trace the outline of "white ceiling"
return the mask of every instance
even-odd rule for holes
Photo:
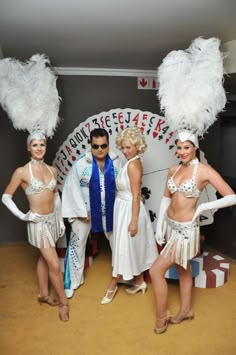
[[[192,40],[199,36],[210,37],[215,36],[220,38],[223,43],[236,39],[236,0],[82,0],[0,0],[0,46],[4,57],[14,57],[25,60],[35,53],[44,53],[50,57],[53,65],[59,67],[124,68],[153,70],[159,65],[163,57],[171,50],[187,48]]]

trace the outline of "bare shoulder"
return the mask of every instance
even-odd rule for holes
[[[128,169],[142,169],[142,163],[140,159],[135,159],[131,161],[130,161],[128,165]]]
[[[137,159],[130,161],[128,165],[128,168],[127,168],[129,176],[131,174],[142,174],[143,169],[141,160],[140,159]]]
[[[9,182],[5,190],[5,193],[12,195],[13,195],[18,188],[21,184],[26,182],[27,180],[28,173],[27,164],[26,165],[22,167],[18,167],[13,173]]]
[[[13,176],[14,176],[18,178],[23,179],[28,172],[28,164],[30,163],[28,163],[23,166],[16,168],[16,169],[13,174]]]
[[[205,176],[210,176],[219,175],[219,174],[211,165],[199,162],[199,164],[198,168],[200,173]]]
[[[174,165],[169,168],[168,175],[170,176],[178,169],[180,165],[179,164],[177,165],[178,164]]]
[[[219,193],[223,196],[234,193],[232,189],[219,173],[210,165],[208,164],[201,164],[203,163],[199,164],[199,171],[198,178],[200,186],[201,187],[202,185],[202,188],[206,185],[210,183]]]

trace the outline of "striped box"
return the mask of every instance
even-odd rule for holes
[[[204,252],[204,256],[203,269],[201,273],[194,279],[194,285],[195,287],[204,288],[215,288],[223,285],[228,281],[229,277],[229,271],[230,265],[226,260],[225,258],[219,255],[215,254],[211,252]]]

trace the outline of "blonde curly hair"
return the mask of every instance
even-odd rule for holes
[[[117,149],[122,150],[122,142],[125,140],[129,140],[131,144],[135,145],[138,151],[138,153],[143,153],[146,151],[147,147],[144,136],[142,130],[138,127],[134,126],[136,127],[130,127],[123,130],[124,131],[119,132],[116,138],[116,145]]]

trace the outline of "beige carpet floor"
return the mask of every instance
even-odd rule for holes
[[[12,246],[0,246],[0,355],[107,355],[131,355],[135,354],[150,355],[154,354],[179,355],[190,355],[194,354],[209,355],[231,355],[236,354],[236,265],[232,260],[230,268],[230,279],[224,286],[211,289],[194,288],[193,300],[195,319],[191,321],[186,321],[178,325],[170,325],[166,333],[157,336],[153,332],[155,320],[155,309],[152,285],[148,283],[148,290],[145,295],[141,293],[130,295],[125,292],[125,285],[120,286],[119,290],[112,303],[105,305],[100,304],[111,274],[111,256],[107,247],[104,243],[90,268],[86,269],[85,278],[85,284],[78,289],[70,302],[70,320],[67,324],[58,320],[58,307],[50,307],[44,304],[40,306],[36,301],[37,291],[37,283],[35,267],[38,253],[36,249],[28,245]],[[178,282],[169,282],[169,308],[173,314],[178,310],[179,292]]]

